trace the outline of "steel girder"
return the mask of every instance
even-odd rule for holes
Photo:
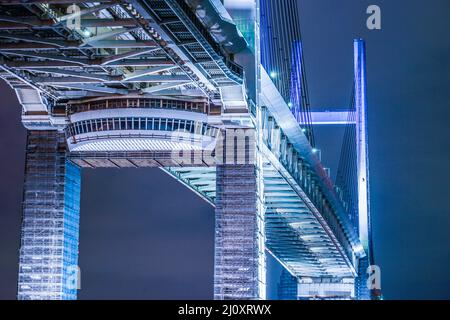
[[[27,1],[26,5],[19,1],[0,1],[2,12],[0,23],[0,32],[0,63],[9,68],[8,75],[15,75],[15,80],[10,84],[30,87],[29,83],[46,96],[56,100],[69,96],[63,92],[74,90],[73,86],[61,86],[62,83],[80,83],[82,78],[72,79],[89,69],[90,80],[85,82],[99,82],[95,86],[87,85],[82,88],[83,91],[126,94],[133,92],[157,94],[160,90],[150,89],[155,86],[173,89],[180,88],[188,90],[200,89],[200,93],[215,98],[219,97],[218,88],[225,85],[242,84],[243,73],[242,68],[232,62],[229,56],[211,36],[200,20],[183,1],[70,1],[57,0],[53,1]],[[66,22],[74,18],[74,14],[65,12],[70,4],[80,5],[81,29],[71,29]],[[138,73],[146,74],[151,73],[154,68],[162,65],[168,67],[158,70],[150,77],[134,77]],[[172,78],[184,80],[173,83]],[[0,75],[9,80],[4,72]]]

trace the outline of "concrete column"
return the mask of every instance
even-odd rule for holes
[[[49,300],[76,299],[77,289],[79,220],[81,175],[80,168],[66,160],[66,145],[64,134],[54,131],[29,131],[27,140],[22,223],[18,286],[18,300]]]

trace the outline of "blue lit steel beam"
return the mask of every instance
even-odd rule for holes
[[[53,84],[54,87],[58,87],[63,88],[80,90],[94,92],[110,94],[117,94],[124,95],[129,93],[129,91],[125,89],[121,89],[113,88],[110,87],[92,84],[82,84],[70,83],[72,84],[66,83],[68,84]]]
[[[88,2],[89,1],[83,0],[0,0],[0,4],[3,5],[21,5],[40,4],[80,4]],[[115,0],[95,0],[96,3],[116,3],[119,1]]]
[[[183,75],[150,75],[142,76],[137,78],[126,80],[120,77],[120,79],[113,79],[112,76],[110,80],[91,79],[87,78],[87,76],[83,76],[77,75],[78,76],[58,77],[30,77],[34,82],[44,84],[49,84],[72,83],[102,83],[106,84],[114,83],[149,82],[147,83],[157,82],[155,83],[173,82],[188,81],[190,80],[187,76]]]
[[[39,19],[31,17],[18,17],[6,16],[0,15],[0,26],[5,29],[7,28],[12,29],[18,29],[29,30],[30,28],[37,29],[44,29],[53,28],[59,24],[53,20],[49,19]],[[136,26],[136,21],[132,19],[127,18],[123,19],[106,19],[100,18],[94,19],[88,18],[90,19],[81,19],[81,27],[131,27]]]
[[[81,78],[98,80],[104,82],[112,80],[112,77],[106,74],[97,74],[93,72],[86,72],[74,71],[65,69],[51,68],[37,68],[32,71],[38,72],[68,76],[80,77]],[[120,80],[120,76],[116,79]]]
[[[302,125],[306,122],[304,117],[303,106],[302,107],[303,102],[302,95],[303,97],[302,86],[303,77],[302,62],[302,50],[300,41],[295,41],[293,45],[292,64],[291,87],[290,101],[291,105],[291,111],[298,123]]]
[[[140,56],[157,51],[160,48],[152,48],[150,49],[144,49],[126,52],[113,55],[102,59],[102,65],[106,66],[112,63],[123,59],[132,58]]]
[[[31,26],[51,26],[55,23],[54,21],[49,19],[45,20],[40,19],[36,17],[19,17],[3,15],[0,15],[0,21],[16,23],[23,24]],[[0,2],[2,5],[3,3],[4,2]]]
[[[314,125],[340,125],[355,124],[355,116],[353,111],[310,111],[311,119],[311,123]]]
[[[145,93],[151,94],[154,93],[160,93],[165,90],[174,88],[193,83],[189,81],[181,81],[179,82],[175,82],[167,83],[159,85],[153,86],[146,88],[142,89],[142,92]],[[200,96],[202,95],[200,91]]]
[[[183,88],[181,85],[176,87],[170,87],[170,84],[165,84],[170,88],[163,88],[165,89],[158,88],[161,89],[157,91],[159,95],[176,96],[183,96],[196,97],[200,97],[203,95],[200,89],[191,89]],[[186,85],[192,83],[185,83]],[[145,92],[146,89],[142,90]]]
[[[62,48],[67,46],[70,47],[74,47],[78,45],[78,42],[76,41],[57,40],[37,37],[30,35],[19,35],[12,33],[1,32],[0,34],[0,38],[5,38],[15,40],[21,40],[21,41],[37,43],[51,45],[55,47],[60,47]]]
[[[80,67],[84,64],[93,67],[101,67],[102,59],[96,59],[91,60],[87,59],[68,59],[64,60],[31,61],[16,60],[10,61],[4,61],[4,64],[11,68],[20,69],[51,68]],[[173,65],[173,62],[164,58],[154,58],[150,59],[124,59],[110,62],[106,65],[109,67],[123,67],[156,66]],[[48,57],[48,55],[42,54],[34,54],[30,52],[28,55],[34,57],[44,59],[50,58],[51,59],[58,58],[53,56]],[[18,55],[18,51],[14,53]]]
[[[370,255],[370,203],[369,180],[368,136],[367,121],[366,68],[365,41],[359,39],[354,39],[354,68],[355,90],[356,127],[357,157],[358,197],[358,206],[359,228],[360,239],[366,251]]]
[[[150,40],[145,41],[127,40],[120,40],[116,39],[118,40],[103,40],[93,41],[89,42],[89,43],[88,47],[80,47],[83,48],[144,48],[148,49],[152,47],[157,47],[154,41],[148,41]]]
[[[192,81],[208,96],[217,92],[218,87],[237,83],[242,84],[243,73],[241,67],[233,62],[214,40],[197,16],[192,13],[188,5],[183,1],[178,1],[166,0],[162,3],[158,3],[150,1],[143,2],[132,0],[130,2],[137,11],[143,16],[150,20],[149,26],[153,31],[149,33],[153,37],[156,35],[165,39],[164,49],[167,54],[176,61],[180,61],[183,70],[192,73]],[[172,24],[166,24],[165,16],[174,15],[170,18],[177,17],[178,27],[183,30],[174,32],[181,36],[179,40],[170,29]],[[196,44],[191,46],[184,46],[183,43],[179,43],[180,39],[191,42],[196,40]],[[220,78],[213,78],[219,74],[224,76]],[[162,12],[161,17],[157,15],[159,10]],[[223,7],[219,1],[216,5]],[[218,14],[215,11],[211,14]],[[206,67],[203,64],[208,63]]]
[[[125,81],[144,76],[154,74],[161,72],[170,70],[171,69],[176,68],[176,66],[159,66],[155,67],[152,67],[142,70],[135,71],[126,75],[124,79]]]
[[[91,61],[90,59],[84,58],[74,58],[66,57],[62,55],[50,54],[42,53],[38,53],[30,51],[7,51],[6,53],[9,55],[13,55],[23,57],[28,57],[41,59],[46,60],[51,60],[76,64],[79,66],[89,66]]]
[[[175,65],[172,61],[163,57],[157,57],[159,58],[155,58],[127,59],[123,59],[107,63],[108,68],[109,67],[125,67],[129,66],[133,67],[144,66],[148,66],[169,65]],[[95,66],[95,63],[91,64]]]
[[[94,48],[97,49],[105,49],[109,48],[113,49],[117,48],[130,49],[157,47],[153,41],[116,40],[104,40],[94,41],[85,46],[80,42],[75,41],[53,40],[47,40],[40,38],[29,36],[21,36],[5,34],[1,34],[0,37],[13,39],[14,40],[20,40],[23,42],[0,43],[0,51],[15,50],[48,50],[57,48],[61,50],[86,49]]]
[[[215,205],[216,187],[216,167],[168,167],[166,168],[162,168],[162,170],[182,183],[187,187],[197,194],[208,203],[213,206]]]
[[[154,14],[148,6],[148,3],[143,3],[133,0],[130,1],[131,5],[120,7],[127,12],[130,17],[136,18],[144,33],[158,44],[162,50],[172,62],[180,67],[190,78],[192,82],[196,83],[197,87],[202,91],[205,96],[211,95],[216,89],[211,81],[200,71],[199,67],[192,63],[177,45],[168,43],[171,38],[162,28],[160,24],[154,22]],[[143,21],[142,17],[146,17],[147,21]]]
[[[133,19],[128,18],[120,19],[93,19],[90,18],[86,19],[81,19],[81,27],[129,27],[136,26],[136,21]]]

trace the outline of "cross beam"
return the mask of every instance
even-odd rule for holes
[[[16,17],[10,16],[0,15],[0,26],[4,28],[8,27],[11,29],[29,29],[30,27],[35,28],[50,28],[54,27],[58,25],[58,23],[51,19],[41,19],[34,17]],[[118,19],[84,18],[86,19],[81,19],[81,27],[133,27],[137,25],[136,20],[128,18]]]
[[[0,0],[0,4],[3,5],[20,5],[39,4],[80,4],[88,2],[85,0]],[[115,0],[95,0],[96,3],[116,3],[119,1]]]
[[[312,111],[311,114],[311,123],[314,125],[340,125],[355,124],[355,116],[354,111]]]
[[[80,67],[82,65],[87,65],[93,67],[100,67],[102,62],[101,59],[90,60],[86,59],[80,60],[82,61],[53,60],[54,57],[53,56],[48,59],[52,59],[52,60],[40,61],[6,61],[4,62],[8,67],[18,69],[52,68],[76,67]],[[170,60],[163,58],[156,58],[154,59],[125,59],[117,61],[110,63],[108,63],[107,67],[127,67],[144,66],[175,65]],[[45,58],[47,57],[41,56],[37,58]],[[32,56],[36,58],[36,55]]]

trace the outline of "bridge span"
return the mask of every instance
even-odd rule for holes
[[[323,113],[310,112],[299,28],[295,22],[296,0],[282,0],[280,10],[274,11],[275,0],[242,1],[242,6],[231,0],[99,0],[93,1],[71,0],[0,0],[0,75],[15,91],[22,106],[22,123],[28,130],[18,288],[18,299],[76,299],[76,284],[80,203],[81,170],[103,167],[159,167],[216,207],[214,299],[266,299],[266,254],[272,255],[294,279],[299,298],[342,299],[370,298],[365,283],[370,254],[370,236],[365,65],[365,48],[363,40],[355,40],[355,98],[352,111]],[[323,167],[313,138],[313,125],[348,124],[353,126],[357,151],[357,197],[349,198]],[[292,27],[286,24],[277,14],[294,20]],[[290,48],[281,53],[273,48]]]

